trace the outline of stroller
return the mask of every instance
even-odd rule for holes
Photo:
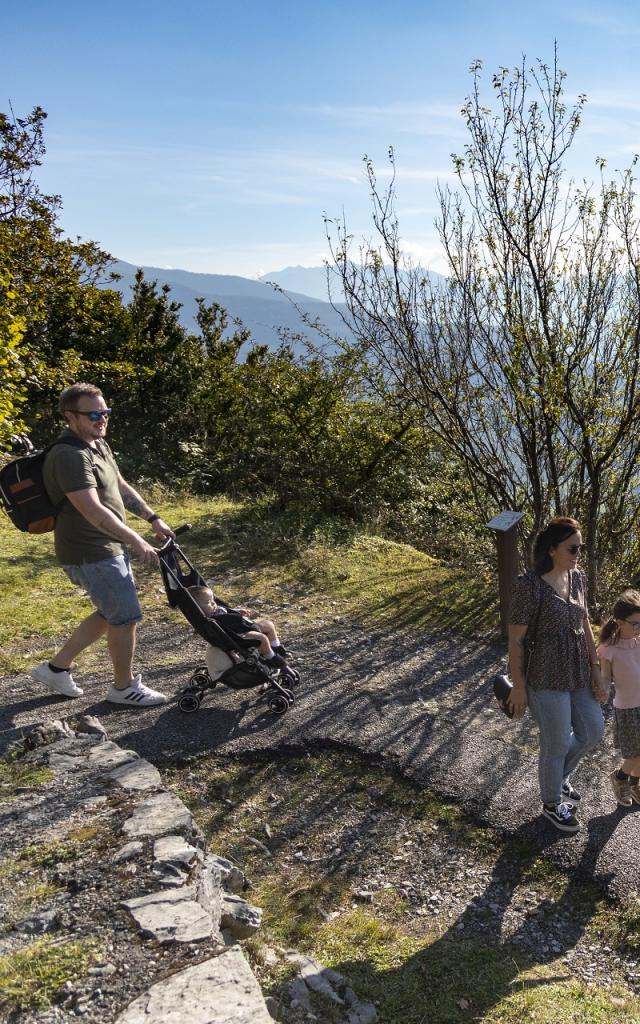
[[[285,663],[271,668],[269,660],[262,658],[256,650],[259,640],[243,638],[225,630],[218,620],[206,616],[188,591],[191,586],[206,586],[205,581],[186,557],[175,540],[169,538],[158,551],[161,571],[169,605],[179,609],[196,632],[210,645],[205,658],[206,664],[197,667],[178,699],[178,706],[185,714],[198,711],[206,692],[221,683],[235,690],[263,687],[264,695],[268,700],[270,711],[275,714],[284,714],[294,702],[293,688],[301,681],[298,673]],[[191,525],[187,524],[175,530],[177,536],[191,529]],[[222,607],[230,609],[225,602],[216,596],[215,601]]]

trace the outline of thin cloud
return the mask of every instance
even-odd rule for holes
[[[633,36],[638,34],[638,29],[633,22],[632,17],[625,19],[609,12],[604,12],[600,9],[590,9],[581,4],[576,6],[566,5],[562,11],[563,16],[569,21],[597,31],[599,33],[605,33],[612,36]]]

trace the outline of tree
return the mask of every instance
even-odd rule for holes
[[[46,114],[39,108],[35,108],[30,118],[15,120],[0,112],[0,373],[2,385],[0,396],[0,451],[6,450],[12,433],[24,427],[20,417],[20,407],[26,398],[27,382],[20,356],[27,323],[19,290],[18,271],[15,249],[16,236],[21,234],[21,221],[33,204],[37,202],[37,190],[32,178],[32,168],[39,163],[43,151],[42,124]]]
[[[598,599],[602,567],[615,559],[622,576],[638,558],[636,489],[640,451],[640,234],[632,169],[607,183],[602,162],[599,188],[565,181],[564,160],[579,128],[585,96],[568,108],[563,99],[564,73],[554,66],[502,68],[493,76],[494,105],[489,107],[481,96],[482,64],[472,65],[473,89],[462,110],[470,138],[463,155],[453,157],[459,189],[439,189],[440,214],[436,224],[449,265],[449,276],[440,285],[402,256],[393,180],[387,192],[379,191],[372,165],[367,161],[376,240],[362,244],[354,262],[354,241],[343,222],[327,222],[333,272],[340,278],[349,312],[349,320],[373,362],[434,431],[444,452],[466,468],[479,515],[486,519],[498,508],[523,508],[531,535],[550,515],[568,511],[583,519],[589,548],[587,568],[594,597]]]

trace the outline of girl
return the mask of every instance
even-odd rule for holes
[[[614,746],[621,751],[623,759],[619,769],[611,773],[610,778],[613,791],[618,804],[627,807],[640,802],[639,778],[640,774],[640,593],[634,590],[625,590],[613,604],[611,616],[602,628],[598,653],[600,658],[604,683],[610,686],[614,682]]]

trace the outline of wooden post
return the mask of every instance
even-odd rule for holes
[[[517,524],[523,518],[523,513],[506,511],[501,513],[485,525],[494,532],[497,550],[497,555],[501,634],[506,637],[508,632],[510,596],[513,582],[518,573],[519,564],[517,538]]]

